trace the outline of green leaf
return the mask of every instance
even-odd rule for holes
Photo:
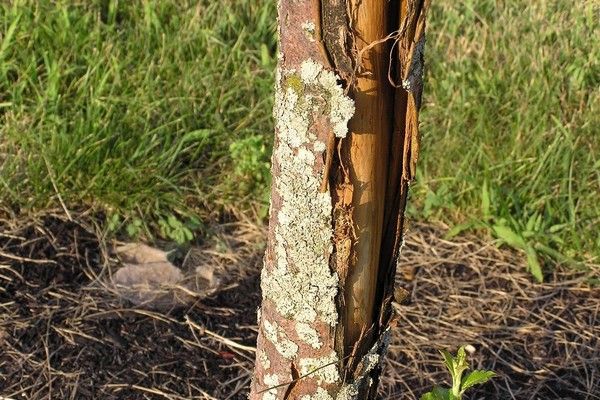
[[[182,139],[181,138],[182,142],[199,141],[203,141],[209,138],[214,135],[214,131],[210,129],[197,129],[199,130],[194,130],[186,133]]]
[[[194,235],[192,231],[186,227],[183,227],[184,240],[182,241],[190,241],[194,239]]]
[[[445,239],[449,239],[459,234],[464,231],[474,227],[474,223],[472,222],[466,222],[455,226],[446,233],[445,238]]]
[[[553,258],[555,260],[561,262],[566,262],[571,263],[574,261],[572,260],[571,260],[566,256],[560,252],[550,247],[540,243],[537,243],[534,247],[537,252],[541,253]]]
[[[518,248],[522,250],[526,250],[528,246],[523,238],[508,227],[500,225],[496,225],[492,228],[497,237],[503,240],[510,245]]]
[[[121,222],[122,224],[121,216],[118,214],[114,214],[109,218],[108,223],[108,227],[109,231],[114,232],[121,228]]]
[[[486,220],[488,220],[490,216],[490,197],[488,189],[488,184],[487,179],[483,181],[482,192],[482,209],[483,215]]]
[[[560,237],[558,235],[550,234],[546,236],[548,242],[551,243],[555,243],[560,245],[563,246],[565,245],[565,241]]]
[[[540,231],[542,226],[543,218],[542,219],[542,214],[538,213],[537,212],[537,217],[535,222],[534,229],[536,231]]]
[[[262,43],[261,46],[261,63],[264,68],[269,68],[272,64],[272,59],[270,55],[268,46],[264,43]]]
[[[462,346],[458,349],[457,353],[457,357],[456,360],[457,360],[459,365],[462,366],[466,366],[468,369],[468,364],[466,360],[466,354],[464,346]]]
[[[126,229],[128,236],[132,238],[136,236],[139,232],[139,226],[134,223],[129,223],[128,225],[127,223]]]
[[[533,231],[535,224],[536,214],[534,214],[530,216],[525,226],[525,229],[528,231]]]
[[[451,394],[449,390],[441,387],[440,386],[436,386],[432,391],[425,394],[420,397],[420,400],[450,400],[450,394]]]
[[[540,283],[543,281],[543,275],[541,266],[538,260],[538,256],[536,251],[532,246],[527,245],[526,249],[525,249],[527,257],[528,269]]]
[[[444,363],[446,367],[450,372],[452,375],[454,371],[454,360],[452,355],[448,352],[444,350],[439,350],[440,354],[442,355],[444,359]]]
[[[496,376],[495,372],[483,370],[475,370],[468,374],[463,380],[461,387],[461,391],[463,392],[473,386],[477,384],[484,383],[488,381],[492,377]]]
[[[520,233],[520,234],[523,239],[527,239],[532,238],[537,234],[535,231],[531,230],[525,230]]]
[[[0,60],[3,60],[6,52],[11,44],[12,38],[22,16],[20,12],[14,20],[13,20],[5,34],[0,47]]]
[[[182,227],[182,223],[175,217],[176,216],[170,215],[167,220],[169,226],[176,230],[181,228]]]
[[[444,350],[439,351],[444,359],[444,363],[452,376],[452,388],[448,389],[437,386],[432,391],[421,396],[420,400],[461,400],[465,391],[476,384],[485,382],[496,374],[490,371],[478,370],[469,374],[463,379],[461,378],[463,373],[469,368],[466,355],[465,346],[461,346],[457,352],[457,356],[453,357],[450,353]]]
[[[201,229],[205,226],[204,225],[196,216],[191,216],[186,225],[190,228],[193,229]]]
[[[551,233],[555,233],[563,230],[569,226],[571,224],[567,223],[562,223],[564,224],[557,224],[552,226],[547,230]]]
[[[585,280],[586,284],[587,284],[593,287],[600,285],[600,278],[590,278]]]

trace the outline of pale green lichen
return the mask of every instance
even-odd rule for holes
[[[338,276],[330,270],[328,259],[332,249],[332,236],[331,219],[332,205],[329,193],[320,193],[322,177],[315,173],[316,162],[326,147],[325,138],[319,139],[310,129],[314,116],[322,115],[324,109],[328,110],[329,121],[336,136],[343,137],[347,134],[347,124],[354,112],[353,100],[344,95],[342,87],[337,83],[337,76],[312,60],[307,60],[301,65],[299,74],[296,70],[278,71],[274,113],[278,135],[273,160],[280,172],[274,176],[274,188],[281,201],[276,217],[278,222],[275,227],[273,251],[275,266],[269,271],[263,267],[261,283],[263,297],[271,300],[279,313],[285,317],[300,322],[310,323],[319,318],[332,326],[338,323],[335,299],[338,289]],[[295,78],[300,76],[301,84]]]
[[[323,382],[331,384],[340,381],[340,376],[339,371],[337,366],[339,359],[336,352],[332,351],[329,356],[317,358],[303,358],[299,360],[300,373],[302,376],[309,375],[317,379],[317,384],[321,385]]]
[[[314,35],[315,37],[316,27],[314,23],[309,21],[310,22],[306,22],[301,25],[302,29],[309,41],[314,42],[315,40]]]
[[[359,392],[358,385],[354,384],[345,384],[339,391],[336,397],[336,400],[352,400],[356,399],[357,400]]]
[[[323,66],[310,59],[304,62],[301,67],[301,76],[306,85],[317,85],[323,89],[327,95],[327,100],[330,120],[335,136],[341,138],[345,137],[348,131],[347,124],[350,119],[354,114],[355,108],[353,100],[346,96],[342,87],[338,82],[339,77],[331,72],[323,70]]]
[[[324,389],[320,387],[318,387],[314,395],[306,395],[302,396],[301,400],[334,400],[332,396]]]
[[[277,390],[278,389],[274,388],[280,384],[279,377],[275,374],[266,374],[264,377],[264,382],[265,386],[273,388],[268,390],[263,394],[263,400],[276,400],[277,398]]]
[[[302,63],[301,68],[300,68],[302,80],[308,84],[314,84],[317,82],[317,78],[323,69],[322,65],[321,65],[314,61],[309,59]]]
[[[322,344],[318,332],[313,328],[309,325],[305,323],[298,322],[296,325],[296,331],[298,335],[299,339],[310,345],[314,348],[317,349],[321,348]]]
[[[284,98],[277,99],[281,96],[276,96],[276,101],[280,100],[274,109],[277,126],[282,126],[285,130],[285,136],[279,135],[280,140],[285,139],[287,143],[283,143],[291,147],[296,149],[309,141],[309,139],[313,140],[317,137],[309,132],[310,118],[310,105],[303,107],[299,107],[299,99],[302,94],[298,92],[293,88],[288,86],[284,91]],[[277,157],[276,152],[273,156]]]
[[[315,143],[313,148],[315,152],[322,153],[326,150],[327,146],[326,147],[325,143],[319,141]]]
[[[300,76],[296,75],[291,75],[287,77],[286,84],[294,90],[298,96],[301,96],[304,90],[304,84]]]
[[[289,339],[288,338],[284,329],[279,326],[276,322],[271,322],[265,319],[263,323],[264,332],[265,338],[269,340],[275,347],[278,352],[284,357],[291,360],[296,357],[298,350],[298,345]]]
[[[265,350],[263,349],[261,349],[258,357],[260,363],[264,370],[268,370],[271,366],[271,363],[269,359]]]

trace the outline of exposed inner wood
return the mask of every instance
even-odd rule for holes
[[[358,341],[365,329],[369,329],[373,322],[373,313],[376,296],[387,181],[388,158],[392,128],[393,92],[387,78],[389,55],[389,45],[385,42],[369,47],[374,42],[384,38],[388,33],[389,8],[379,0],[351,1],[350,11],[351,21],[357,54],[362,55],[356,60],[359,67],[351,93],[355,99],[356,112],[349,125],[350,134],[342,150],[342,158],[347,160],[350,182],[353,189],[352,202],[352,215],[356,240],[352,243],[353,265],[349,272],[345,285],[344,336],[346,351]]]

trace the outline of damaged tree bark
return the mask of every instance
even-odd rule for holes
[[[272,172],[273,178],[268,242],[261,279],[263,301],[260,309],[256,364],[250,399],[350,400],[374,398],[393,319],[394,277],[404,230],[404,212],[410,184],[413,180],[419,147],[418,112],[421,100],[425,19],[429,0],[279,0],[280,53],[276,77],[275,117],[276,125]]]

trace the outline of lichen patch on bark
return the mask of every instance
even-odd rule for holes
[[[271,364],[271,363],[265,350],[263,349],[259,351],[258,358],[264,370],[268,370],[270,368]]]
[[[302,24],[302,29],[304,32],[307,38],[310,42],[314,42],[315,40],[316,26],[314,22],[308,21]]]
[[[344,94],[336,76],[321,65],[310,59],[303,62],[299,72],[294,69],[280,71],[277,75],[274,113],[278,138],[274,149],[273,164],[280,172],[274,176],[273,188],[280,200],[280,206],[274,211],[278,222],[274,229],[273,266],[262,270],[261,285],[264,298],[271,300],[280,314],[297,322],[312,323],[318,318],[332,326],[336,324],[338,319],[335,301],[338,289],[338,276],[330,270],[328,259],[332,251],[332,233],[331,222],[332,204],[330,195],[319,191],[322,177],[317,169],[323,166],[322,153],[326,147],[325,138],[318,137],[311,129],[313,122],[325,114],[328,123],[336,136],[343,137],[347,134],[347,124],[354,112],[353,101]]]
[[[317,331],[308,324],[299,322],[296,325],[296,330],[299,339],[310,345],[314,348],[317,349],[321,348],[322,342]]]
[[[328,97],[329,116],[333,131],[336,137],[342,138],[346,137],[348,130],[348,122],[355,112],[354,101],[344,94],[342,86],[338,83],[339,77],[334,73],[324,70],[323,66],[310,59],[302,63],[301,70],[301,76],[303,81],[308,85],[318,85],[324,90]]]
[[[318,388],[314,395],[308,395],[302,396],[301,400],[334,400],[332,396],[324,389],[322,388]]]
[[[298,352],[298,345],[289,339],[286,334],[285,330],[280,327],[276,322],[271,322],[265,319],[263,322],[263,325],[265,336],[275,347],[280,354],[287,359],[291,359],[295,358]]]
[[[315,376],[318,384],[326,383],[330,384],[339,382],[340,378],[339,370],[337,366],[339,359],[336,352],[332,351],[328,356],[317,358],[303,358],[299,360],[300,372],[302,376],[309,375]]]
[[[263,400],[276,400],[277,398],[277,389],[275,388],[274,387],[279,385],[280,384],[279,377],[275,374],[266,374],[264,377],[264,383],[270,387],[273,387],[273,388],[266,391],[263,395]]]

